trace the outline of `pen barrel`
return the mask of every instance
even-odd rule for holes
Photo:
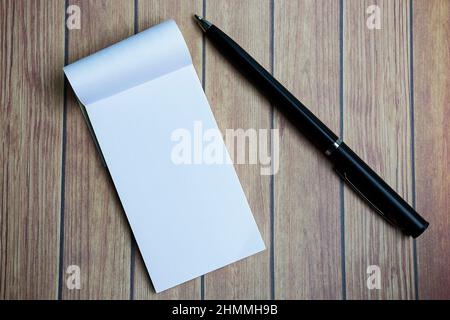
[[[325,153],[329,150],[338,139],[337,135],[335,134],[310,111],[263,67],[235,42],[228,36],[218,28],[213,25],[205,32],[207,37],[220,53],[226,56],[231,63],[236,66],[238,70],[260,89],[261,92],[277,105],[278,108],[291,122],[300,131],[320,150]]]
[[[415,238],[424,232],[429,223],[423,218],[384,181],[361,159],[344,143],[341,143],[338,148],[330,154],[329,159],[334,165],[335,170],[350,187],[364,199],[382,216],[392,224],[400,228],[407,234]]]
[[[228,57],[229,61],[236,66],[238,70],[259,88],[261,92],[274,102],[282,113],[320,150],[326,154],[335,167],[336,172],[385,219],[401,229],[407,234],[417,238],[430,224],[425,220],[344,143],[340,141],[336,135],[297,99],[265,69],[235,42],[218,28],[213,25],[205,30],[205,35],[222,54]]]

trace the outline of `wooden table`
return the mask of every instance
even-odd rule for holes
[[[0,102],[1,160],[0,177],[0,298],[81,299],[113,298],[122,299],[202,298],[321,299],[405,299],[450,298],[450,76],[450,0],[383,1],[209,0],[122,1],[112,0],[47,0],[35,1],[1,0],[0,5]],[[153,290],[110,179],[102,165],[73,94],[63,77],[63,66],[168,18],[175,19],[182,31],[220,128],[277,128],[280,135],[280,170],[275,176],[262,176],[258,165],[235,165],[268,250],[264,252],[158,295]],[[292,126],[205,41],[191,17],[193,13],[203,14],[231,35],[333,129],[430,222],[430,228],[417,240],[406,237],[383,221],[340,181],[328,164]],[[66,10],[71,4],[81,8],[81,29],[65,29]],[[379,5],[382,19],[381,30],[367,28],[367,6]],[[69,290],[66,284],[70,264],[80,266],[81,290]],[[370,264],[380,266],[381,289],[369,290],[366,284]]]

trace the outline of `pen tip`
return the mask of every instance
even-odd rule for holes
[[[194,17],[198,25],[199,25],[203,32],[206,32],[212,25],[211,23],[202,17],[196,14],[194,14]]]

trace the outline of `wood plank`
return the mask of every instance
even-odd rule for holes
[[[315,149],[281,113],[275,111],[275,125],[280,130],[281,140],[280,172],[275,176],[275,295],[277,299],[341,299],[342,286],[341,269],[340,182],[320,152]],[[339,1],[284,1],[275,3],[275,61],[274,72],[276,77],[313,112],[338,134],[340,126],[339,83]]]
[[[191,54],[195,68],[200,79],[202,74],[202,36],[192,17],[194,13],[202,14],[202,0],[172,0],[162,1],[152,0],[146,1],[140,0],[138,10],[138,23],[139,31],[146,29],[167,19],[174,19],[182,32]],[[151,285],[149,277],[143,263],[142,258],[136,248],[134,287],[133,297],[137,299],[200,299],[200,278],[191,281],[187,283],[165,291],[157,295]]]
[[[450,278],[449,274],[450,256],[450,218],[449,214],[450,202],[450,127],[448,123],[450,116],[450,44],[449,40],[450,28],[450,1],[413,1],[413,51],[414,73],[414,113],[415,155],[416,199],[417,208],[430,222],[430,228],[417,241],[419,298],[424,299],[450,299]]]
[[[235,164],[236,170],[267,249],[263,252],[228,266],[205,276],[205,299],[270,299],[270,180],[270,176],[263,176],[260,171],[261,166],[253,164]],[[270,129],[270,105],[262,95],[227,62],[224,58],[210,43],[206,42],[205,81],[206,92],[219,128],[225,136],[225,129]],[[232,37],[263,65],[270,70],[270,2],[257,0],[245,1],[230,1],[208,0],[206,4],[206,17]]]
[[[410,56],[409,1],[371,1],[344,1],[344,140],[357,153],[407,201],[412,203],[411,131],[410,96]],[[362,201],[350,188],[345,187],[345,238],[347,299],[411,299],[415,298],[413,255],[413,241],[386,222]],[[380,7],[382,21],[380,30],[371,30],[366,26],[367,7],[374,4]],[[366,283],[368,276],[367,271],[368,265],[378,265],[381,271],[381,290],[368,290]]]
[[[59,1],[0,1],[0,104],[1,108],[0,125],[0,196],[0,299],[52,299],[57,298],[59,254],[59,241],[61,186],[61,166],[63,110],[63,76],[61,72],[64,59],[64,4]]]
[[[70,265],[79,265],[81,273],[81,290],[68,290],[64,281],[62,288],[62,298],[67,299],[128,299],[130,295],[130,231],[111,179],[102,164],[79,107],[70,89],[68,89],[67,104],[67,132],[65,174],[64,251],[64,271]],[[68,5],[76,4],[81,8],[81,29],[68,31],[69,49],[69,63],[84,57],[133,34],[134,30],[134,1],[97,0],[77,1],[71,0]]]

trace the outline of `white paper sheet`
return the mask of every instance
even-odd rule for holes
[[[64,71],[78,98],[84,105],[110,173],[156,291],[160,292],[263,250],[265,247],[232,164],[175,164],[171,156],[175,142],[171,138],[173,131],[182,128],[193,131],[194,124],[200,122],[204,131],[218,128],[193,66],[189,52],[180,31],[173,20],[169,20],[65,67]],[[224,142],[220,140],[225,156],[229,161]]]

